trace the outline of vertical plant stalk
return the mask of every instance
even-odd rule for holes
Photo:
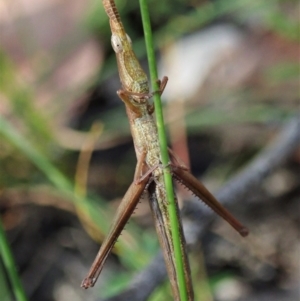
[[[13,257],[7,240],[5,234],[5,232],[3,228],[1,220],[0,221],[0,253],[3,260],[4,265],[8,274],[8,278],[9,278],[13,291],[17,301],[28,301],[25,292],[21,283]]]
[[[180,292],[180,297],[182,301],[188,300],[187,289],[184,274],[184,269],[183,256],[180,244],[179,222],[177,218],[173,186],[172,176],[168,165],[170,161],[167,146],[166,132],[165,132],[163,115],[161,101],[159,93],[154,93],[154,100],[156,121],[158,130],[159,140],[161,152],[161,158],[164,169],[164,178],[168,202],[168,209],[170,217],[173,243],[174,245],[176,270],[178,275],[179,275],[178,284]],[[157,82],[158,78],[152,33],[148,8],[146,0],[139,0],[145,39],[151,82],[153,92],[159,90],[159,86]]]

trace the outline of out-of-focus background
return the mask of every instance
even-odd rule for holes
[[[132,180],[136,161],[124,106],[115,93],[120,87],[114,53],[110,45],[110,28],[100,0],[81,1],[77,0],[1,0],[0,5],[0,198],[1,220],[29,301],[99,300],[122,292],[135,274],[144,269],[159,249],[147,200],[143,199],[116,246],[115,251],[109,258],[95,288],[85,291],[79,286],[95,256],[121,199]],[[244,168],[279,135],[280,131],[299,111],[299,2],[292,0],[189,1],[175,0],[171,1],[151,0],[149,6],[159,64],[160,76],[168,75],[169,82],[164,94],[165,114],[171,144],[175,151],[199,178],[214,192]],[[252,191],[251,202],[245,199],[231,205],[230,209],[251,230],[251,237],[243,240],[218,217],[200,241],[194,242],[190,258],[197,300],[235,301],[240,300],[299,300],[300,266],[299,219],[300,205],[300,150],[298,146],[284,162],[264,179],[257,191]],[[133,42],[133,47],[146,71],[145,50],[138,1],[116,1],[125,27]],[[0,282],[1,300],[15,300],[2,261],[0,267]],[[172,300],[167,280],[150,295],[149,300]],[[178,186],[179,202],[189,198],[189,194]]]

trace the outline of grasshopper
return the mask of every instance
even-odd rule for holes
[[[149,91],[148,79],[139,62],[132,48],[132,43],[124,28],[115,4],[113,0],[103,0],[103,6],[109,18],[112,35],[111,40],[116,56],[122,89],[116,92],[125,105],[129,121],[137,159],[137,164],[133,181],[126,193],[116,213],[114,220],[105,240],[102,244],[89,272],[81,285],[84,288],[92,287],[98,279],[104,264],[116,241],[133,212],[144,191],[149,194],[149,201],[158,236],[163,252],[174,298],[175,301],[180,301],[180,297],[176,271],[175,267],[174,250],[170,226],[170,221],[167,204],[166,192],[163,175],[157,129],[153,115],[154,107],[149,101],[152,95]],[[170,150],[170,156],[171,160],[170,167],[173,177],[190,190],[243,236],[248,235],[248,230],[227,211],[215,198],[188,170]],[[190,269],[187,256],[185,240],[179,215],[178,203],[177,205],[181,247],[183,256],[184,274],[189,301],[194,300]],[[162,93],[167,83],[167,76],[159,82],[160,90],[156,93]]]

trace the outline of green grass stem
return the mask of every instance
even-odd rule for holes
[[[168,165],[170,161],[168,151],[166,134],[164,124],[163,113],[160,95],[155,92],[154,97],[155,113],[158,130],[159,140],[161,152],[161,158],[164,169],[164,179],[166,187],[166,191],[168,202],[168,209],[170,217],[172,237],[174,246],[175,258],[175,266],[178,277],[178,284],[180,292],[180,297],[181,301],[185,301],[188,300],[187,289],[185,279],[183,259],[182,249],[180,244],[179,221],[177,217],[177,213],[174,194],[172,176]],[[153,91],[158,91],[159,87],[157,82],[158,78],[154,48],[148,8],[146,0],[139,0],[140,4],[146,46],[151,82]]]
[[[25,301],[29,300],[27,298],[19,277],[18,274],[17,270],[8,242],[6,238],[5,232],[2,225],[1,218],[0,220],[0,252],[5,268],[7,272],[10,283],[16,299],[18,301]]]

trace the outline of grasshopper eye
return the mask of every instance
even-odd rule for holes
[[[128,42],[131,44],[132,44],[132,41],[128,34],[126,34]]]
[[[111,39],[111,43],[113,48],[116,53],[118,53],[122,51],[123,51],[122,43],[121,42],[121,38],[120,40],[119,36],[115,35],[112,35]]]

